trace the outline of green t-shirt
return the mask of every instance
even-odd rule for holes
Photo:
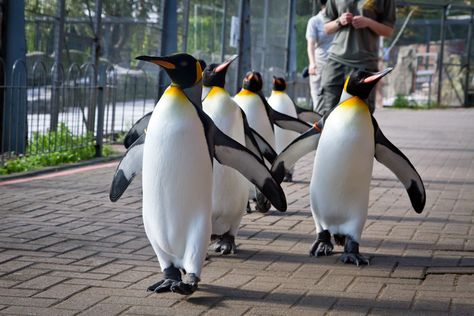
[[[377,69],[379,42],[379,36],[369,28],[356,29],[349,24],[340,28],[336,33],[329,51],[329,58],[349,66],[358,68]],[[361,15],[372,19],[388,26],[393,27],[396,19],[395,6],[395,0],[328,0],[326,11],[325,23],[335,20],[344,12],[351,12],[354,16]]]

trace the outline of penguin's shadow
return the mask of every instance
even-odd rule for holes
[[[196,305],[218,307],[231,307],[225,302],[240,301],[244,301],[249,302],[248,306],[259,308],[264,304],[279,304],[284,308],[288,308],[288,304],[296,308],[300,307],[311,308],[327,308],[338,300],[337,311],[353,311],[354,306],[362,306],[383,307],[397,305],[392,299],[379,299],[375,300],[371,298],[347,297],[350,293],[341,292],[341,295],[328,294],[324,296],[324,291],[319,294],[306,293],[308,289],[303,287],[300,291],[294,290],[291,292],[287,292],[283,289],[278,288],[271,291],[266,291],[236,288],[210,284],[202,284],[199,289],[201,295],[195,297],[191,296],[187,298],[187,302]],[[429,305],[439,303],[434,299],[426,299]],[[291,312],[291,308],[287,311]]]
[[[340,251],[336,247],[331,256],[322,256],[318,257],[310,256],[306,253],[292,253],[272,251],[239,250],[236,254],[229,256],[224,256],[216,255],[210,257],[210,263],[224,259],[230,261],[243,262],[247,261],[252,262],[268,262],[270,264],[278,262],[293,263],[312,264],[328,269],[355,269],[354,272],[365,268],[370,275],[370,268],[379,268],[383,267],[393,268],[400,265],[404,266],[421,267],[429,268],[434,267],[463,267],[458,256],[453,257],[419,256],[408,255],[404,256],[370,252],[362,252],[363,255],[370,259],[370,265],[363,265],[358,267],[351,264],[345,264],[339,261],[339,257],[344,252],[341,246]],[[450,250],[434,247],[429,250],[437,251],[448,251]],[[456,252],[466,252],[466,255],[471,253],[467,251],[460,250]],[[423,249],[427,249],[425,244]]]

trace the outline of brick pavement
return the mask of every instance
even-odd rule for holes
[[[316,233],[309,209],[308,187],[313,159],[310,154],[297,164],[294,183],[284,185],[289,205],[287,213],[271,212],[267,215],[256,213],[244,216],[238,240],[238,253],[227,258],[212,254],[204,269],[199,291],[187,298],[173,293],[159,295],[145,291],[146,287],[160,278],[159,266],[145,236],[141,220],[140,179],[136,179],[123,198],[116,203],[108,202],[108,191],[113,172],[111,167],[30,182],[0,186],[0,314],[43,315],[200,315],[353,315],[447,315],[474,315],[474,124],[474,109],[421,111],[397,110],[380,110],[375,114],[385,135],[408,155],[424,179],[427,190],[427,205],[421,216],[411,210],[409,200],[402,186],[386,168],[376,162],[371,186],[369,215],[362,239],[361,252],[371,258],[371,266],[356,267],[337,262],[342,248],[337,248],[334,256],[323,258],[311,258],[307,254]]]

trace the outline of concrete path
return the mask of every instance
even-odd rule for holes
[[[309,207],[308,187],[313,159],[309,154],[297,164],[294,183],[284,185],[289,205],[287,213],[272,211],[265,215],[254,213],[244,216],[238,240],[238,253],[227,257],[211,254],[204,268],[199,291],[188,297],[172,294],[157,294],[146,292],[146,287],[161,278],[159,266],[144,233],[141,217],[140,179],[136,179],[123,198],[116,203],[108,201],[108,190],[114,170],[113,163],[9,184],[0,183],[0,314],[41,315],[325,315],[474,315],[474,110],[436,110],[430,111],[378,110],[376,116],[385,135],[408,156],[421,174],[427,188],[427,204],[423,214],[417,214],[411,209],[409,199],[400,182],[382,165],[375,163],[370,195],[369,213],[362,239],[361,252],[371,258],[371,265],[360,267],[342,264],[337,260],[342,250],[337,246],[334,256],[322,258],[308,257],[308,250],[315,238],[315,230]]]

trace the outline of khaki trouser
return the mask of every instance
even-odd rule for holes
[[[338,104],[346,78],[352,71],[358,69],[340,63],[329,58],[322,75],[320,94],[318,96],[317,105],[315,109],[317,112],[323,115],[332,109]],[[370,113],[373,113],[375,109],[375,90],[374,88],[366,101],[369,106]],[[375,72],[377,69],[361,69]]]
[[[318,103],[318,95],[320,94],[322,77],[323,67],[321,66],[317,66],[316,73],[315,75],[310,75],[309,78],[310,91],[311,95],[312,103],[313,110],[316,110],[316,107]]]

